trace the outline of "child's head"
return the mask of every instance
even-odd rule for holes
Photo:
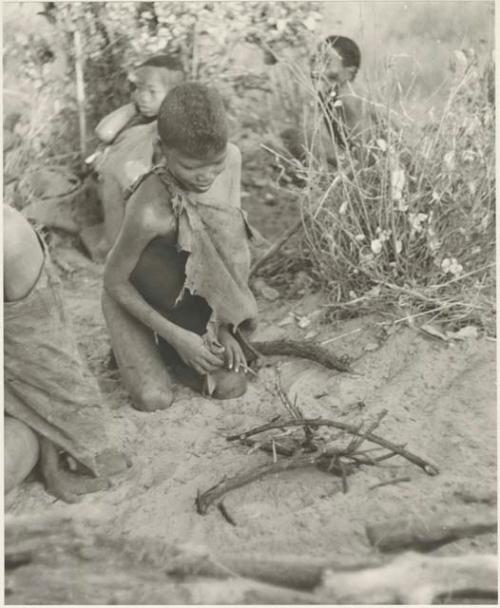
[[[313,56],[311,64],[311,75],[324,93],[328,94],[335,93],[348,82],[354,80],[360,66],[361,60],[361,53],[357,44],[351,39],[343,36],[331,35],[322,42]]]
[[[150,58],[137,67],[132,73],[129,78],[134,86],[132,98],[136,104],[139,111],[144,117],[151,118],[157,116],[160,105],[165,96],[171,88],[181,83],[184,78],[183,67],[179,59],[165,55],[158,55]]]
[[[179,85],[170,91],[161,104],[158,117],[158,129],[161,148],[170,171],[188,191],[203,192],[208,190],[215,179],[224,169],[227,152],[228,130],[224,105],[221,97],[217,90],[194,82],[190,82]]]

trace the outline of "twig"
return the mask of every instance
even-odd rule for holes
[[[274,340],[272,341],[258,342],[256,341],[251,343],[252,348],[261,355],[269,356],[278,355],[298,357],[314,361],[322,365],[328,369],[333,369],[344,372],[352,372],[351,368],[344,358],[340,358],[320,344],[303,341],[293,340]]]
[[[228,512],[222,500],[217,505],[218,510],[219,510],[228,523],[229,523],[234,526],[237,526],[236,522]]]
[[[249,277],[252,277],[260,267],[266,263],[268,259],[275,255],[292,236],[298,231],[304,221],[301,216],[290,228],[286,230],[283,234],[251,267]]]
[[[380,482],[369,487],[369,490],[371,490],[382,487],[390,485],[395,485],[397,484],[411,481],[411,477],[405,476]]]
[[[86,138],[85,93],[83,71],[83,65],[81,35],[77,25],[73,25],[73,39],[75,55],[75,65],[76,91],[78,110],[80,137],[80,150],[82,161],[86,156]]]
[[[377,429],[380,424],[382,420],[387,414],[387,410],[383,409],[378,415],[375,421],[369,426],[367,428],[359,437],[360,438],[355,439],[350,451],[354,452],[358,450],[369,434],[373,433]]]
[[[258,449],[270,454],[274,453],[273,452],[272,444],[268,442],[264,443],[260,443],[256,441],[249,438],[245,438],[241,439],[241,444],[251,447],[257,447]],[[275,450],[277,454],[290,457],[295,453],[295,450],[287,448],[273,441]]]
[[[229,436],[225,439],[232,441],[252,436],[268,430],[307,425],[313,427],[319,427],[324,426],[337,428],[352,434],[360,436],[364,434],[359,429],[349,424],[327,419],[316,418],[316,419],[293,420],[267,424],[261,426],[239,434]],[[399,445],[393,443],[377,435],[370,433],[366,435],[365,439],[373,443],[380,445],[420,467],[429,475],[437,475],[439,471],[437,467],[418,456],[410,452]]]
[[[208,490],[203,493],[198,493],[196,500],[196,507],[199,514],[206,514],[209,506],[218,500],[227,493],[243,486],[265,476],[275,473],[311,466],[316,466],[325,460],[324,453],[319,456],[308,454],[301,454],[294,457],[280,460],[275,463],[262,465],[250,470],[236,475],[230,478],[225,478]]]
[[[304,416],[297,404],[297,395],[293,404],[284,390],[281,383],[281,377],[278,371],[278,374],[276,382],[277,392],[283,404],[292,417],[298,420],[304,420]],[[305,440],[304,447],[308,448],[312,452],[318,450],[314,443],[314,435],[312,429],[306,425],[304,426]]]

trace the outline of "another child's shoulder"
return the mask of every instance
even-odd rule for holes
[[[158,199],[163,200],[166,194],[166,186],[159,176],[155,171],[149,171],[149,172],[137,178],[135,182],[130,186],[128,196],[130,200],[153,201]]]

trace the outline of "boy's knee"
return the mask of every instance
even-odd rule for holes
[[[247,382],[246,375],[242,372],[237,373],[224,370],[215,373],[216,386],[213,395],[214,398],[224,400],[237,398],[245,394],[247,387]]]
[[[138,410],[145,412],[151,412],[166,409],[171,406],[174,400],[173,392],[167,388],[162,389],[158,388],[147,387],[136,392],[132,396],[134,407]]]

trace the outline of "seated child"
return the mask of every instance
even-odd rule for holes
[[[248,243],[251,233],[240,206],[241,155],[237,147],[227,141],[228,133],[223,101],[217,91],[196,83],[185,83],[171,90],[161,104],[158,119],[158,154],[162,162],[139,181],[128,202],[123,226],[107,261],[104,277],[103,310],[110,334],[112,348],[125,384],[137,408],[146,411],[168,408],[174,399],[167,366],[173,368],[182,381],[198,391],[204,390],[219,399],[239,397],[246,391],[246,361],[244,351],[238,339],[239,332],[250,330],[257,313],[256,302],[248,286],[250,255]]]
[[[182,64],[177,58],[159,54],[147,60],[134,70],[130,77],[133,87],[132,102],[117,109],[102,119],[96,129],[96,134],[102,142],[109,145],[104,154],[96,158],[95,167],[99,177],[99,187],[104,213],[104,236],[98,247],[99,255],[105,255],[114,243],[123,219],[125,192],[138,177],[149,170],[152,166],[153,144],[156,134],[156,119],[160,104],[168,91],[183,80]]]
[[[337,145],[344,148],[348,145],[348,140],[353,139],[361,132],[363,120],[363,102],[352,86],[361,64],[361,53],[357,44],[349,38],[342,36],[330,35],[320,44],[311,60],[311,76],[315,84],[319,99],[323,107],[325,124],[331,129]]]
[[[58,282],[43,242],[18,210],[3,204],[4,300],[4,474],[4,489],[6,494],[26,478],[38,461],[48,491],[67,502],[74,502],[78,495],[109,487],[105,476],[126,468],[126,460],[121,451],[116,431],[111,428],[113,422],[102,404],[102,396],[96,381],[79,356],[76,340],[69,326],[60,294]],[[71,473],[63,468],[60,459],[60,451],[72,456],[83,470],[95,474],[95,478]]]
[[[324,130],[320,138],[320,144],[323,148],[322,153],[327,163],[334,167],[338,165],[337,152],[361,145],[361,139],[369,123],[367,119],[368,106],[354,89],[353,83],[361,64],[361,53],[357,44],[349,38],[332,34],[319,44],[311,59],[310,65],[311,75],[317,94],[320,111],[323,115]],[[303,162],[306,157],[305,148],[307,144],[303,134],[298,129],[289,128],[280,135],[289,153]]]

